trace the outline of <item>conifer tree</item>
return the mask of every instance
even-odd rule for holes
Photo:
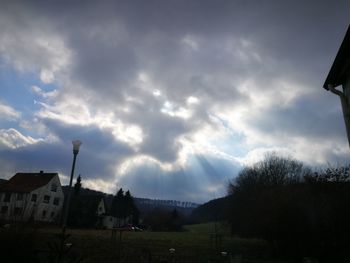
[[[115,217],[120,218],[124,218],[124,211],[125,207],[124,202],[125,198],[124,196],[124,192],[122,188],[121,187],[113,198],[112,205],[112,213]]]
[[[77,178],[76,182],[74,186],[74,194],[75,196],[79,194],[80,192],[81,186],[82,188],[81,180],[81,176],[80,174]]]

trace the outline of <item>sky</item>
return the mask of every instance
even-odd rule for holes
[[[221,0],[75,1],[1,1],[0,18],[0,178],[9,178],[17,172],[59,172],[61,183],[67,185],[72,163],[72,140],[79,139],[83,143],[77,156],[76,175],[81,174],[83,186],[114,194],[117,188],[129,189],[134,196],[196,202],[201,203],[226,194],[228,182],[234,178],[243,166],[259,161],[269,152],[299,160],[312,167],[349,163],[349,151],[339,98],[322,87],[349,24],[350,1],[271,1]]]

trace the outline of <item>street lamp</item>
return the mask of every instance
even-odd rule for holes
[[[72,190],[72,183],[74,175],[75,164],[76,162],[76,158],[79,152],[79,149],[82,143],[80,140],[74,140],[73,142],[72,140],[73,148],[73,161],[71,170],[70,181],[69,185],[68,194],[65,206],[64,207],[63,219],[62,228],[62,232],[64,235],[66,228],[67,218],[68,218],[70,202]]]

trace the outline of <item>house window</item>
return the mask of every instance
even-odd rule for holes
[[[46,195],[45,194],[43,201],[45,203],[49,203],[50,201],[50,196]]]
[[[8,212],[8,206],[2,206],[1,209],[1,213],[4,214]]]
[[[48,211],[44,210],[42,212],[42,217],[45,218],[46,216],[47,212]]]
[[[55,213],[53,212],[52,213],[51,211],[50,216],[52,219],[55,215]]]
[[[37,200],[37,194],[32,194],[31,199],[32,202],[36,202]]]
[[[53,192],[57,192],[57,184],[53,183],[51,186],[51,191]]]
[[[59,203],[60,199],[56,197],[57,198],[54,198],[53,204],[57,206],[59,205]]]
[[[11,197],[11,193],[5,193],[4,200],[2,201],[6,202],[10,202]]]
[[[20,207],[15,207],[14,211],[14,215],[20,215],[22,211],[22,208]]]
[[[22,201],[23,199],[23,194],[21,193],[17,193],[17,199],[18,201]]]

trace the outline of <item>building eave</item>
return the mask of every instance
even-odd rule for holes
[[[336,87],[343,84],[346,76],[349,71],[350,67],[350,26],[349,26],[336,56],[329,72],[323,86],[326,90],[329,90],[329,85],[333,86],[331,87]]]

